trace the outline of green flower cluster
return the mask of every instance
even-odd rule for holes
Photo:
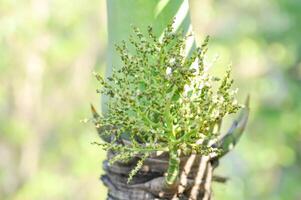
[[[195,49],[191,56],[184,56],[186,39],[181,32],[174,33],[171,23],[165,30],[161,39],[155,36],[150,26],[147,35],[142,34],[138,28],[134,28],[134,35],[129,38],[129,47],[125,41],[115,47],[124,63],[119,70],[114,70],[112,76],[104,80],[99,74],[95,74],[101,85],[98,92],[109,96],[108,111],[104,116],[99,116],[94,120],[98,127],[105,127],[101,134],[105,137],[111,138],[101,146],[106,150],[112,150],[119,153],[112,161],[125,161],[134,156],[138,156],[144,159],[156,151],[169,152],[169,167],[167,173],[166,182],[171,185],[178,177],[180,155],[188,155],[192,153],[207,154],[219,151],[208,144],[218,136],[222,118],[226,115],[237,112],[240,106],[235,98],[236,91],[231,89],[233,81],[230,77],[230,69],[221,80],[208,74],[204,59],[206,53],[209,38],[207,37],[201,47]],[[119,144],[119,140],[128,140],[127,144]],[[136,167],[130,178],[138,171]],[[129,48],[134,50],[130,52]]]

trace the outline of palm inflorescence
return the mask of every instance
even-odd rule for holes
[[[97,116],[94,120],[97,127],[105,127],[101,133],[102,137],[111,137],[101,144],[104,149],[117,152],[110,162],[119,161],[125,161],[137,156],[142,158],[130,175],[130,180],[143,164],[143,160],[153,153],[160,151],[169,153],[169,166],[166,178],[167,184],[172,184],[178,176],[180,157],[194,153],[206,155],[212,152],[219,153],[219,149],[210,146],[210,142],[218,137],[221,121],[225,115],[237,112],[241,107],[235,97],[236,90],[231,89],[233,82],[230,76],[230,69],[226,72],[224,77],[220,79],[209,74],[205,61],[208,43],[208,36],[201,46],[193,51],[189,56],[185,56],[185,45],[187,37],[180,32],[174,32],[171,23],[164,31],[161,38],[156,37],[151,27],[149,27],[145,36],[138,28],[134,28],[134,34],[127,42],[123,41],[120,45],[116,45],[116,49],[119,53],[122,61],[122,66],[113,72],[111,76],[105,79],[96,73],[96,77],[99,81],[101,86],[98,92],[110,97],[107,105],[108,111],[102,116]],[[117,143],[121,140],[128,140],[126,144]]]

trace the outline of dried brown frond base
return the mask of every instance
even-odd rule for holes
[[[133,178],[130,183],[127,183],[128,175],[135,166],[139,159],[138,156],[127,163],[116,162],[116,163],[110,166],[108,160],[103,161],[103,167],[106,174],[101,177],[102,182],[108,187],[108,200],[152,200],[157,199],[188,200],[208,200],[212,199],[211,186],[212,181],[226,182],[225,178],[213,176],[213,171],[219,161],[210,159],[210,157],[197,155],[193,154],[188,157],[181,157],[180,176],[179,180],[173,186],[167,186],[165,183],[165,173],[168,167],[168,154],[166,153],[159,156],[153,156],[145,160],[143,166]],[[108,159],[112,158],[115,154],[112,152],[108,152]]]

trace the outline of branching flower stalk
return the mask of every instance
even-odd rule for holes
[[[111,97],[107,104],[108,112],[103,116],[96,115],[94,123],[99,127],[105,127],[101,133],[101,137],[110,138],[101,144],[104,150],[110,150],[117,153],[111,162],[126,161],[136,156],[143,158],[130,174],[129,181],[143,164],[143,160],[153,153],[158,151],[169,152],[169,165],[165,182],[170,185],[176,181],[179,173],[180,157],[194,153],[205,155],[213,152],[220,153],[218,148],[210,146],[210,141],[218,137],[220,123],[224,116],[238,111],[241,107],[235,98],[236,90],[231,89],[233,82],[230,76],[230,69],[222,79],[210,75],[205,65],[204,59],[206,54],[209,39],[207,36],[201,47],[195,49],[191,56],[186,57],[184,53],[186,37],[180,32],[174,32],[171,23],[164,31],[162,39],[158,39],[154,34],[150,26],[145,36],[138,28],[134,28],[134,36],[131,36],[127,44],[124,40],[120,45],[116,45],[116,49],[119,53],[123,63],[120,69],[113,71],[112,76],[105,79],[95,72],[95,75],[101,86],[98,92]],[[129,49],[134,49],[132,54]],[[119,141],[129,141],[123,143]]]

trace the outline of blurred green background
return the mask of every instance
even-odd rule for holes
[[[101,162],[105,154],[96,146],[89,144],[99,139],[93,126],[80,123],[80,119],[90,116],[89,102],[99,105],[99,98],[95,91],[97,84],[92,75],[92,71],[103,71],[105,67],[106,48],[107,44],[106,5],[104,0],[0,0],[0,199],[105,199],[105,189],[98,180],[101,171]],[[208,33],[212,38],[209,50],[209,57],[212,61],[219,54],[219,59],[214,65],[214,70],[222,72],[229,63],[233,63],[233,73],[242,102],[247,93],[251,93],[251,115],[247,130],[236,148],[222,160],[216,173],[231,177],[227,184],[214,184],[215,198],[229,200],[255,199],[272,200],[301,200],[301,0],[190,0],[193,29],[199,43]]]

